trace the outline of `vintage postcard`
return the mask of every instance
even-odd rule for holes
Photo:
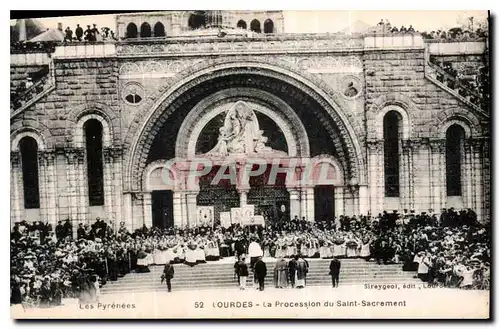
[[[10,280],[11,317],[16,319],[49,318],[111,318],[122,319],[243,318],[486,319],[490,318],[491,216],[491,167],[489,19],[488,11],[306,11],[195,10],[124,13],[92,16],[15,18],[10,21],[10,189],[11,193]]]

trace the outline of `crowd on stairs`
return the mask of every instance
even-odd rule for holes
[[[100,286],[110,280],[114,281],[130,272],[148,272],[151,264],[184,263],[190,266],[224,257],[246,257],[251,242],[258,243],[263,256],[279,259],[306,258],[363,258],[368,261],[374,259],[378,264],[399,263],[405,270],[417,272],[418,277],[427,282],[440,282],[452,287],[489,289],[490,252],[491,244],[489,223],[478,223],[475,213],[470,209],[457,212],[453,209],[442,210],[439,218],[434,214],[407,212],[385,212],[376,216],[342,216],[337,220],[313,222],[296,218],[285,223],[262,226],[241,226],[235,223],[227,229],[218,225],[186,228],[172,228],[163,230],[143,227],[130,234],[122,222],[118,228],[98,218],[91,226],[80,224],[75,239],[70,221],[58,224],[53,231],[49,224],[21,222],[15,224],[11,233],[11,304],[22,303],[26,305],[58,305],[63,297],[77,297],[84,301],[97,298]]]

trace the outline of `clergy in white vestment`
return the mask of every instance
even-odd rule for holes
[[[261,247],[258,242],[257,242],[253,239],[248,248],[248,255],[250,256],[251,264],[251,266],[252,270],[255,263],[258,259],[258,257],[262,257],[263,256],[263,252]]]

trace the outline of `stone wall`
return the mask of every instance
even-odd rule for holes
[[[367,50],[361,55],[357,53],[317,56],[319,54],[277,55],[274,64],[281,60],[301,74],[316,77],[326,83],[327,87],[339,93],[345,115],[360,123],[355,129],[364,154],[366,149],[368,187],[363,187],[363,193],[346,186],[344,204],[335,207],[353,215],[358,209],[367,209],[374,215],[386,208],[413,209],[418,212],[432,210],[437,211],[451,204],[445,194],[444,132],[449,124],[456,122],[467,128],[467,144],[464,194],[459,202],[465,207],[470,207],[484,217],[489,213],[489,161],[486,150],[489,142],[481,138],[489,136],[487,114],[465,104],[448,90],[425,76],[425,50],[421,47],[413,49],[384,50],[379,49]],[[143,107],[153,105],[146,102],[138,106],[126,103],[124,97],[130,84],[139,84],[146,98],[154,94],[156,98],[164,92],[168,79],[202,61],[201,57],[172,58],[147,62],[139,57],[126,59],[98,57],[54,59],[55,89],[35,104],[11,120],[11,140],[28,132],[40,135],[43,143],[39,162],[42,206],[38,213],[24,211],[22,204],[21,176],[18,169],[11,172],[13,218],[19,219],[30,215],[54,222],[68,218],[80,223],[96,216],[117,220],[126,219],[129,227],[140,227],[145,219],[150,222],[147,212],[151,202],[150,195],[135,191],[123,191],[124,137],[131,127],[140,123],[135,121]],[[105,206],[88,207],[86,167],[82,128],[83,122],[90,117],[100,120],[104,127],[104,153]],[[398,111],[403,122],[402,128],[400,181],[401,198],[384,198],[382,116],[390,109]],[[360,94],[351,98],[342,96],[345,77],[353,76],[359,82]],[[339,64],[349,57],[360,58],[360,69],[355,72],[339,72]],[[479,55],[471,57],[450,57],[457,66],[466,63],[473,68],[479,63]],[[20,81],[26,77],[27,66],[11,66],[11,80]],[[19,161],[14,161],[17,151],[13,149],[14,168],[19,168]]]
[[[425,77],[424,49],[421,50],[385,52],[381,51],[365,53],[364,59],[366,90],[367,139],[373,143],[381,143],[384,109],[390,106],[401,114],[404,126],[401,146],[400,191],[399,208],[413,209],[418,212],[432,210],[437,211],[447,205],[445,178],[444,144],[445,132],[448,125],[457,122],[463,124],[470,132],[468,138],[478,141],[486,134],[482,121],[489,119],[482,112],[468,107],[448,91]],[[369,152],[369,171],[375,171],[378,175],[371,173],[371,204],[388,204],[395,205],[394,200],[379,200],[384,192],[383,167],[383,147],[380,146]],[[484,206],[482,194],[471,192],[471,184],[475,186],[473,178],[483,173],[483,164],[470,162],[464,172],[464,194],[460,202],[463,207],[471,207],[481,215],[486,214],[488,206]],[[482,151],[469,149],[465,156],[471,159],[483,155]],[[439,143],[435,148],[431,143]]]

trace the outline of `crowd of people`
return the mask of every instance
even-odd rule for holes
[[[100,287],[108,281],[114,281],[130,272],[149,272],[149,266],[182,263],[191,266],[225,257],[237,257],[239,262],[249,255],[253,270],[258,257],[253,254],[251,243],[258,245],[264,257],[274,257],[278,260],[274,274],[277,287],[286,287],[285,281],[299,287],[304,285],[295,283],[296,273],[303,273],[307,266],[299,272],[289,261],[311,258],[337,259],[346,258],[362,258],[368,261],[373,260],[380,264],[399,263],[406,271],[416,271],[418,277],[427,282],[439,282],[450,287],[477,288],[488,289],[490,261],[490,227],[486,224],[480,224],[472,210],[457,211],[444,209],[439,217],[432,213],[396,212],[385,212],[374,217],[366,216],[341,216],[338,220],[313,222],[296,218],[285,223],[262,226],[242,226],[235,224],[228,228],[206,225],[182,229],[178,228],[163,229],[143,227],[130,233],[122,222],[117,229],[110,223],[98,219],[91,225],[79,224],[74,235],[72,224],[68,221],[58,223],[53,231],[48,223],[16,223],[11,234],[11,302],[16,303],[52,305],[59,305],[63,296],[76,297],[83,301],[94,300],[99,296]]]
[[[408,28],[403,25],[399,28],[396,26],[392,26],[390,22],[386,19],[382,19],[375,27],[374,32],[386,34],[397,34],[420,33],[424,39],[429,40],[463,41],[474,41],[483,39],[488,37],[488,31],[479,27],[475,29],[469,29],[457,27],[447,30],[439,30],[428,32],[422,32],[416,31],[414,27],[410,24]]]
[[[88,27],[84,30],[78,23],[74,32],[69,26],[64,30],[65,36],[63,42],[83,42],[81,41],[89,42],[94,42],[104,40],[117,40],[116,36],[114,31],[107,27],[102,27],[100,33],[96,24],[93,24],[92,29],[90,24],[86,26]]]
[[[118,40],[114,31],[108,27],[103,27],[99,29],[96,24],[88,25],[85,30],[78,23],[74,31],[68,26],[63,32],[64,34],[63,43],[72,42],[90,42]],[[55,51],[55,47],[61,42],[57,40],[47,41],[39,41],[21,40],[23,41],[11,42],[10,45],[10,53],[24,53],[43,52],[52,53]]]

